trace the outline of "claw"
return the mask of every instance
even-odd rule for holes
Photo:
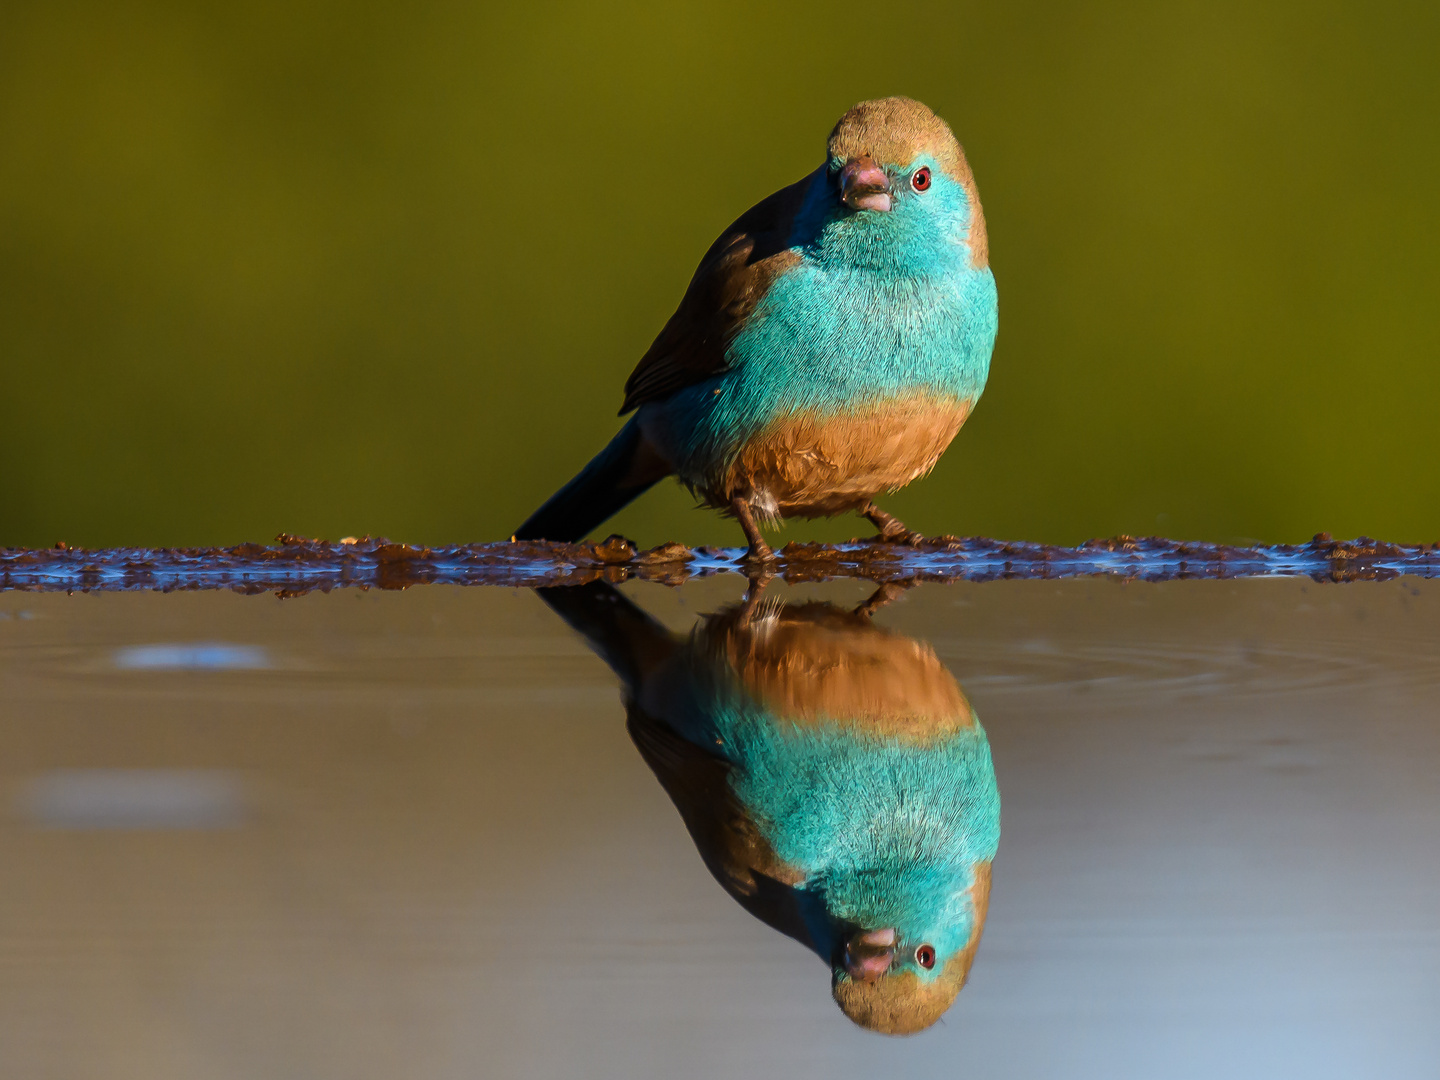
[[[879,585],[869,598],[854,609],[854,614],[868,619],[883,607],[892,602],[917,584],[914,579],[904,579],[897,582],[887,582]]]
[[[879,509],[871,502],[861,509],[860,513],[881,531],[877,542],[902,544],[909,546],[918,546],[926,542],[926,537],[919,533],[906,527],[899,519]]]
[[[756,523],[750,506],[744,497],[736,496],[731,503],[732,510],[745,533],[749,544],[749,549],[742,562],[773,562],[777,556],[764,540]]]

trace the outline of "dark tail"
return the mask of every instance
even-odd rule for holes
[[[535,589],[536,594],[565,620],[615,672],[633,693],[642,680],[668,657],[676,646],[676,638],[662,625],[606,582],[593,582],[580,586],[554,586]]]
[[[519,540],[578,541],[670,472],[644,443],[636,418],[632,418],[603,450],[577,475],[534,512],[512,535]]]

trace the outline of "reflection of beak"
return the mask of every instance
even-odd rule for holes
[[[853,979],[866,982],[875,982],[890,969],[895,954],[896,932],[893,928],[853,933],[846,941],[844,959],[845,970]]]
[[[870,210],[888,212],[892,206],[892,191],[889,178],[868,154],[847,161],[840,174],[840,191],[842,201],[852,210]]]

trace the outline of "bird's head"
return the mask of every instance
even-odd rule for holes
[[[921,103],[908,98],[892,97],[858,103],[841,117],[828,137],[826,173],[832,221],[840,236],[872,246],[880,241],[929,253],[952,244],[964,244],[973,268],[988,264],[988,242],[983,214],[973,175],[962,148],[946,123]]]
[[[990,867],[986,862],[975,868],[975,880],[965,899],[963,917],[956,919],[917,919],[905,925],[875,929],[855,929],[845,936],[834,966],[832,988],[836,1002],[853,1022],[870,1030],[893,1035],[909,1035],[930,1027],[951,1005],[965,983],[977,949],[988,906]]]

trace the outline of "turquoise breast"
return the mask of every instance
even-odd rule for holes
[[[729,348],[729,371],[678,393],[660,407],[678,473],[695,484],[723,474],[745,443],[776,420],[791,414],[840,415],[886,398],[925,394],[974,403],[984,389],[997,328],[997,303],[994,279],[988,267],[970,268],[966,250],[956,245],[954,264],[910,273],[833,263],[799,248],[800,262],[777,280]]]
[[[782,862],[806,874],[806,888],[821,892],[831,913],[858,926],[922,928],[943,956],[961,948],[972,934],[974,914],[968,899],[975,865],[993,860],[999,841],[1000,803],[988,739],[978,723],[930,746],[867,736],[833,727],[806,732],[743,705],[718,717],[716,726],[728,758],[738,766],[731,780],[736,794]]]

